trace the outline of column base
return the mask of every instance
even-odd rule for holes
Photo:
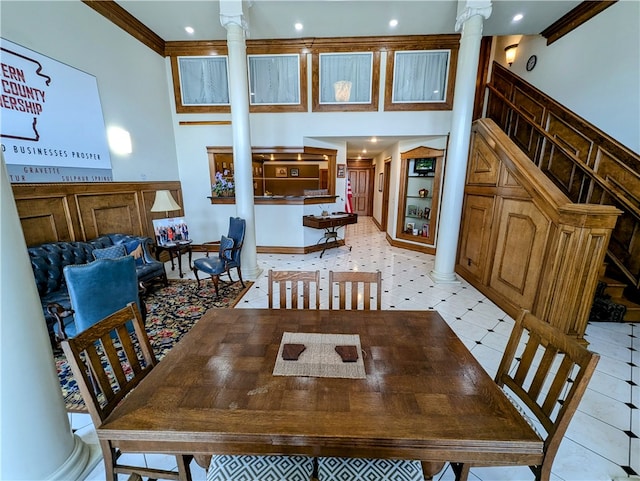
[[[461,282],[454,273],[440,273],[433,270],[428,274],[431,279],[437,284],[461,284]]]
[[[244,265],[242,268],[243,278],[249,279],[254,281],[263,274],[264,270],[257,265],[255,267],[246,269]]]
[[[99,444],[95,444],[87,443],[80,438],[77,434],[74,434],[74,448],[72,452],[65,462],[53,473],[47,479],[51,480],[70,479],[85,479],[93,470],[96,466],[103,458],[101,448]]]

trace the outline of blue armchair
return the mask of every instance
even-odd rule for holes
[[[135,260],[131,255],[113,259],[100,259],[84,265],[68,265],[64,267],[63,271],[69,294],[73,313],[73,322],[65,325],[63,333],[58,333],[62,338],[74,337],[97,322],[119,310],[131,302],[136,302],[141,313],[145,313],[144,306],[139,297],[138,280],[136,273]]]
[[[222,236],[218,249],[218,257],[208,257],[209,250],[206,258],[195,259],[193,269],[199,288],[200,284],[198,273],[200,271],[210,275],[214,285],[216,296],[218,295],[218,287],[220,275],[227,274],[230,282],[234,282],[231,276],[230,270],[235,268],[242,286],[245,287],[242,277],[241,268],[241,252],[245,235],[246,227],[246,220],[236,217],[230,217],[228,236]],[[211,243],[204,246],[219,245]]]

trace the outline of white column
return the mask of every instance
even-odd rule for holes
[[[53,355],[37,289],[3,156],[0,165],[1,174],[0,194],[1,198],[0,261],[1,270],[0,285],[0,390],[1,460],[0,479],[15,480],[68,480],[83,479],[101,458],[100,446],[89,446],[71,431],[55,367]]]
[[[482,36],[483,18],[488,18],[491,13],[491,2],[474,2],[475,7],[469,6],[472,2],[468,2],[466,7],[456,21],[456,31],[462,24],[462,33],[458,58],[450,138],[446,164],[437,240],[435,264],[429,276],[437,283],[454,283],[458,281],[454,271],[461,221],[463,198],[470,141],[470,135],[480,48]]]
[[[256,279],[262,272],[257,263],[253,177],[249,114],[249,98],[248,75],[245,40],[244,35],[245,29],[241,0],[227,0],[220,2],[220,22],[227,30],[227,37],[229,68],[229,87],[231,110],[233,145],[234,171],[236,215],[246,220],[246,233],[241,257],[243,277]]]

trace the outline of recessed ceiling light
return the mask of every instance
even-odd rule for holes
[[[375,136],[371,138],[371,142],[376,143],[377,141],[377,136],[376,138]]]
[[[297,31],[301,31],[303,28],[303,24],[301,23],[296,23],[294,26]]]
[[[389,26],[392,27],[396,27],[398,24],[398,20],[396,19],[392,19],[391,21],[390,19]]]
[[[363,148],[362,151],[362,153],[366,154],[367,153],[367,149],[365,148]]]
[[[194,28],[189,26],[187,26],[186,28],[185,26],[185,31],[189,34],[193,34],[194,32]]]
[[[519,13],[514,16],[513,19],[514,22],[518,22],[524,18],[523,14]]]

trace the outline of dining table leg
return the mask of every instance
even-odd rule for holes
[[[440,472],[444,466],[445,462],[439,462],[421,461],[424,479],[427,480],[432,480],[434,475]]]
[[[196,454],[198,455],[194,455],[194,459],[199,466],[208,471],[209,468],[211,463],[212,455]]]

